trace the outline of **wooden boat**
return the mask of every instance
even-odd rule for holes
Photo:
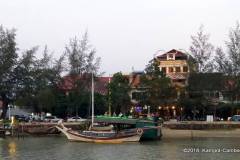
[[[139,128],[140,129],[134,129],[124,130],[117,132],[112,130],[110,131],[101,131],[89,130],[80,132],[76,131],[73,130],[64,126],[63,123],[60,123],[56,128],[64,134],[69,139],[67,140],[74,141],[90,142],[99,143],[113,143],[132,142],[138,142],[140,139],[143,133],[143,130]]]
[[[160,140],[162,136],[162,124],[160,121],[156,122],[152,119],[148,118],[138,118],[138,119],[123,117],[119,117],[101,116],[96,116],[94,120],[96,122],[94,123],[105,124],[109,124],[113,125],[120,130],[126,128],[141,128],[143,131],[144,132],[141,138],[141,140]]]
[[[139,141],[143,133],[143,130],[139,128],[140,129],[136,128],[128,130],[117,131],[111,130],[107,127],[97,127],[94,126],[94,90],[93,73],[92,76],[92,113],[91,126],[89,130],[84,131],[80,132],[67,128],[63,125],[62,121],[59,121],[59,124],[55,127],[60,131],[71,141],[94,142],[97,143],[114,143],[131,142],[135,142]]]

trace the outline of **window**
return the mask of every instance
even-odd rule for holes
[[[183,67],[183,72],[188,72],[188,67],[186,66]]]
[[[145,99],[147,95],[146,96],[146,92],[132,92],[132,100],[136,100],[137,101]]]
[[[168,69],[170,74],[171,73],[173,72],[173,67],[169,67]]]
[[[176,68],[176,72],[181,72],[181,71],[180,67],[176,67],[175,70]]]
[[[167,57],[168,60],[174,60],[175,59],[174,54],[168,54]]]
[[[163,73],[166,73],[166,67],[162,67],[161,70]]]
[[[169,54],[168,57],[169,55],[169,59],[173,59],[173,54]]]
[[[133,92],[132,94],[132,98],[133,100],[137,100],[139,97],[138,96],[138,92]]]

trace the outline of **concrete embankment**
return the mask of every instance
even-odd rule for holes
[[[13,129],[11,126],[1,130],[7,131],[5,132],[10,134],[9,135],[15,136],[24,135],[41,135],[56,134],[60,134],[60,131],[57,130],[55,126],[58,124],[56,123],[50,123],[38,122],[35,122],[31,123],[20,123],[16,125],[13,126]],[[81,130],[86,128],[86,124],[79,122],[75,122],[77,123],[64,123],[65,125],[66,126],[75,130]]]
[[[193,122],[167,122],[163,124],[162,132],[163,136],[162,138],[164,139],[171,138],[199,138],[206,137],[204,138],[219,137],[231,137],[240,138],[240,123],[238,122],[210,122],[212,123],[206,122],[197,122],[191,121]]]

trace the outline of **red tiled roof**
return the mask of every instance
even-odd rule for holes
[[[130,79],[130,85],[131,87],[135,87],[139,86],[140,82],[140,75],[132,75],[132,77]]]
[[[161,55],[157,56],[159,58],[166,58],[167,56],[167,54],[171,53],[175,53],[175,57],[184,57],[188,56],[184,53],[175,49],[173,49]]]
[[[97,81],[95,83],[95,90],[98,94],[99,93],[103,95],[106,95],[108,92],[108,85],[110,82],[112,78],[113,77],[98,77]]]
[[[65,91],[65,92],[73,90],[76,86],[76,82],[84,77],[76,76],[65,76],[62,81],[59,85],[59,89]],[[110,81],[112,77],[97,77],[97,80],[95,82],[95,92],[105,95],[108,93],[108,89],[107,86]]]

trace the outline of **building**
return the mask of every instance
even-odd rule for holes
[[[158,60],[160,65],[159,66],[160,70],[166,75],[166,77],[170,78],[174,86],[180,89],[186,86],[187,84],[188,77],[190,72],[189,65],[188,66],[189,55],[175,49],[173,49],[161,55],[157,56],[157,60]],[[140,84],[140,78],[144,73],[144,71],[135,71],[129,74],[129,85],[130,83],[131,90],[129,94],[131,98],[131,102],[136,105],[138,102],[139,97],[145,92],[146,88],[143,88]]]
[[[173,49],[161,55],[157,56],[157,60],[161,63],[160,64],[159,66],[161,71],[166,74],[166,76],[170,78],[172,81],[172,83],[178,87],[185,87],[187,84],[187,80],[189,72],[190,71],[188,63],[189,57],[187,54],[182,52],[175,49]]]
[[[66,95],[67,94],[71,91],[75,89],[77,86],[78,81],[82,81],[80,80],[84,78],[85,77],[77,76],[72,76],[68,75],[70,76],[65,76],[62,81],[59,85],[59,89],[63,91]],[[99,77],[95,78],[95,88],[94,88],[96,93],[98,93],[102,95],[107,95],[108,93],[108,85],[110,82],[112,77]],[[91,85],[87,86],[88,90],[91,90]],[[86,82],[88,82],[87,80]]]
[[[131,100],[131,101],[133,104],[137,104],[139,99],[142,95],[143,94],[145,93],[145,88],[140,85],[140,81],[141,77],[144,73],[144,71],[133,71],[133,72],[129,74],[129,84],[131,88],[130,92],[129,93]]]

